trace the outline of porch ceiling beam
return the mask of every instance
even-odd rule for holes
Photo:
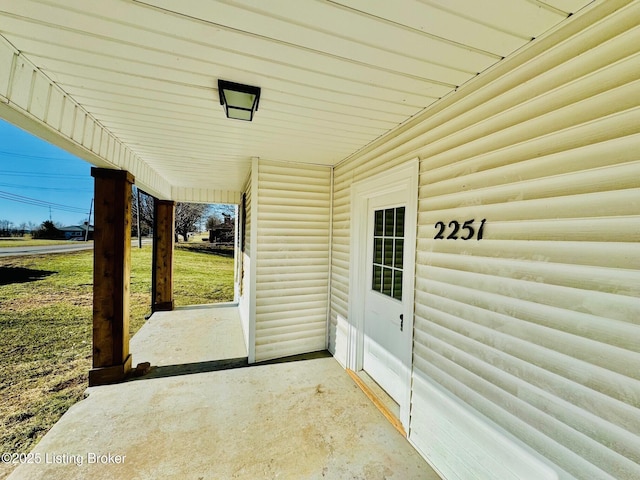
[[[72,98],[14,47],[6,38],[0,35],[0,117],[90,163],[95,167],[129,171],[136,177],[137,183],[143,190],[159,198],[169,199],[171,194],[170,183],[146,163],[101,124]]]
[[[176,201],[182,202],[203,203],[214,203],[233,204],[238,205],[241,201],[241,192],[233,190],[228,190],[186,187],[173,187],[172,190],[171,197]]]

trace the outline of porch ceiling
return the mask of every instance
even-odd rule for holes
[[[0,34],[156,173],[173,187],[240,190],[249,170],[251,157],[327,165],[337,164],[402,123],[591,2],[587,0],[393,0],[294,0],[0,0]],[[226,119],[218,100],[218,78],[262,87],[259,110],[252,123]]]

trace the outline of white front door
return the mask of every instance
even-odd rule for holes
[[[355,371],[364,370],[400,405],[400,420],[405,430],[409,432],[410,412],[413,335],[413,317],[416,231],[417,222],[419,162],[417,158],[355,183],[351,186],[351,219],[349,317],[346,367]]]
[[[407,305],[405,265],[407,265],[405,255],[406,203],[406,191],[398,191],[369,198],[367,221],[366,286],[364,306],[364,331],[363,368],[396,402],[401,403],[403,392],[409,387],[405,385],[407,362],[407,349],[408,339],[411,334],[405,327],[404,315],[412,308]]]

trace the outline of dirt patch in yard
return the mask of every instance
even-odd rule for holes
[[[0,307],[3,311],[21,313],[26,313],[30,311],[42,309],[44,307],[62,303],[66,303],[73,306],[82,307],[92,307],[93,303],[93,298],[91,293],[79,293],[71,294],[68,292],[64,293],[60,292],[43,292],[38,295],[37,302],[27,302],[22,298],[11,298],[0,301]]]

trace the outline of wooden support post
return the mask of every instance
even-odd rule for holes
[[[134,181],[133,175],[126,171],[96,168],[92,168],[91,173],[95,180],[94,276],[93,295],[93,367],[89,374],[89,386],[120,382],[131,368],[131,357],[129,353],[129,310],[131,251],[131,187]]]
[[[168,311],[173,310],[174,306],[173,289],[173,265],[174,243],[175,215],[175,202],[156,199],[154,203],[154,230],[153,253],[152,280],[152,311]]]

